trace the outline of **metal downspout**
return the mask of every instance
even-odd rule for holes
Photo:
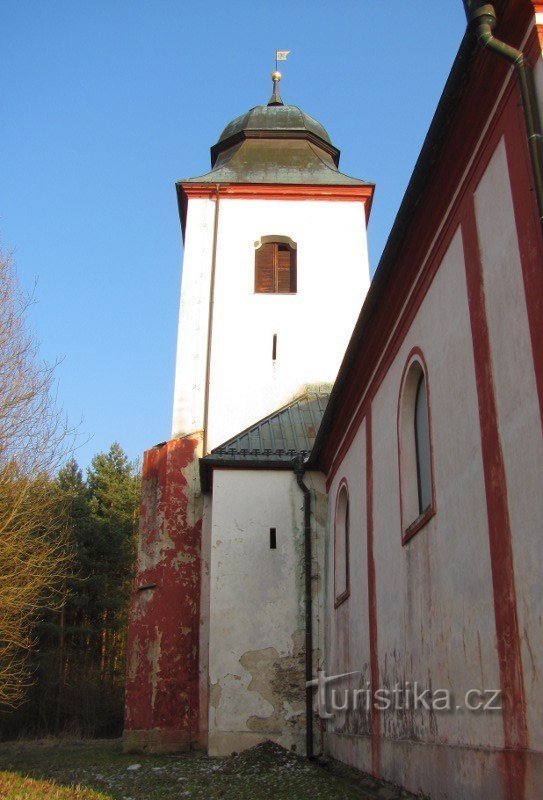
[[[294,460],[294,469],[298,485],[304,496],[304,564],[305,586],[305,653],[306,703],[306,754],[308,759],[314,759],[313,736],[313,695],[310,683],[313,679],[313,645],[312,622],[312,554],[311,531],[311,494],[309,488],[305,485],[303,478],[305,471],[305,464],[301,456]]]
[[[531,161],[540,223],[543,227],[543,134],[533,71],[523,52],[495,38],[493,34],[493,30],[497,22],[496,12],[493,5],[476,0],[463,0],[469,27],[473,29],[481,45],[507,61],[515,67],[518,75],[527,132],[527,138]]]
[[[204,402],[203,427],[203,456],[207,455],[208,433],[209,403],[210,388],[211,356],[213,325],[214,298],[217,246],[217,240],[219,217],[219,192],[220,184],[215,184],[216,194],[214,214],[214,220],[212,250],[210,284],[208,318],[206,367]]]

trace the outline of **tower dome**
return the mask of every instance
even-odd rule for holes
[[[236,117],[225,126],[216,144],[211,147],[211,171],[205,175],[178,181],[178,191],[182,191],[182,186],[192,183],[235,184],[322,185],[369,185],[364,181],[341,173],[338,169],[340,152],[333,144],[324,126],[297,106],[284,104],[278,92],[280,73],[274,72],[272,76],[274,87],[272,96],[267,105],[259,105]]]
[[[276,70],[271,75],[273,83],[273,93],[267,105],[256,106],[233,120],[225,127],[211,153],[213,166],[218,155],[229,147],[246,138],[257,137],[261,139],[302,139],[313,140],[315,144],[322,147],[331,155],[336,166],[339,161],[339,151],[333,147],[328,133],[320,123],[296,106],[284,104],[279,94],[279,83],[281,79],[281,73]]]
[[[331,145],[331,140],[323,125],[296,106],[290,105],[260,105],[237,117],[225,127],[218,140],[218,144],[227,141],[232,137],[247,131],[259,131],[263,133],[284,132],[294,132],[310,134]]]
[[[315,119],[294,105],[286,105],[281,102],[271,102],[266,105],[256,106],[232,120],[223,130],[217,142],[211,149],[211,163],[214,168],[220,155],[228,151],[233,147],[245,141],[254,140],[265,141],[282,140],[284,147],[288,147],[288,142],[299,141],[309,142],[317,147],[338,167],[340,152],[333,144],[324,126]]]

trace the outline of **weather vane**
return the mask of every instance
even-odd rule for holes
[[[288,50],[276,50],[275,55],[275,70],[271,75],[273,83],[273,92],[268,105],[270,106],[279,105],[283,105],[283,102],[279,94],[278,85],[281,78],[281,74],[278,70],[278,61],[286,61],[288,54],[292,51]]]
[[[275,68],[276,72],[278,69],[278,62],[281,61],[286,61],[288,54],[292,51],[288,50],[276,50],[275,59]]]

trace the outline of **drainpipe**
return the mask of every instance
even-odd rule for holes
[[[313,739],[313,695],[310,683],[313,679],[313,667],[312,604],[312,554],[311,531],[311,494],[303,479],[305,469],[304,458],[300,456],[294,460],[294,470],[297,482],[304,496],[304,563],[305,585],[305,667],[306,689],[306,754],[308,759],[312,760],[314,756]]]
[[[540,114],[533,71],[523,52],[495,38],[493,32],[497,22],[496,13],[493,5],[477,0],[463,0],[469,27],[474,30],[482,46],[504,59],[515,67],[518,76],[527,133],[527,138],[531,161],[540,223],[543,227],[543,138]]]
[[[210,382],[212,339],[213,329],[214,295],[217,248],[217,239],[219,219],[219,195],[220,185],[216,183],[215,187],[216,195],[214,213],[214,220],[212,250],[210,284],[208,318],[206,367],[204,394],[203,437],[203,456],[207,455]]]

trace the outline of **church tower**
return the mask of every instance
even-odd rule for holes
[[[184,245],[184,254],[175,383],[172,439],[145,452],[143,464],[143,492],[137,572],[131,606],[124,742],[127,750],[147,749],[160,752],[207,746],[208,662],[202,654],[209,645],[205,608],[209,608],[209,559],[202,550],[202,521],[206,514],[200,479],[200,460],[245,429],[289,403],[308,388],[333,383],[369,284],[366,231],[374,185],[339,172],[339,153],[322,125],[295,106],[284,104],[279,94],[280,73],[274,72],[272,97],[267,105],[256,106],[228,124],[211,150],[211,172],[176,183]]]
[[[176,183],[185,242],[172,437],[203,431],[204,454],[284,404],[306,384],[332,383],[369,284],[365,230],[373,189],[372,185],[338,172],[339,153],[321,124],[295,106],[283,104],[278,91],[280,73],[275,72],[273,94],[268,105],[257,106],[228,124],[211,150],[211,172]]]

